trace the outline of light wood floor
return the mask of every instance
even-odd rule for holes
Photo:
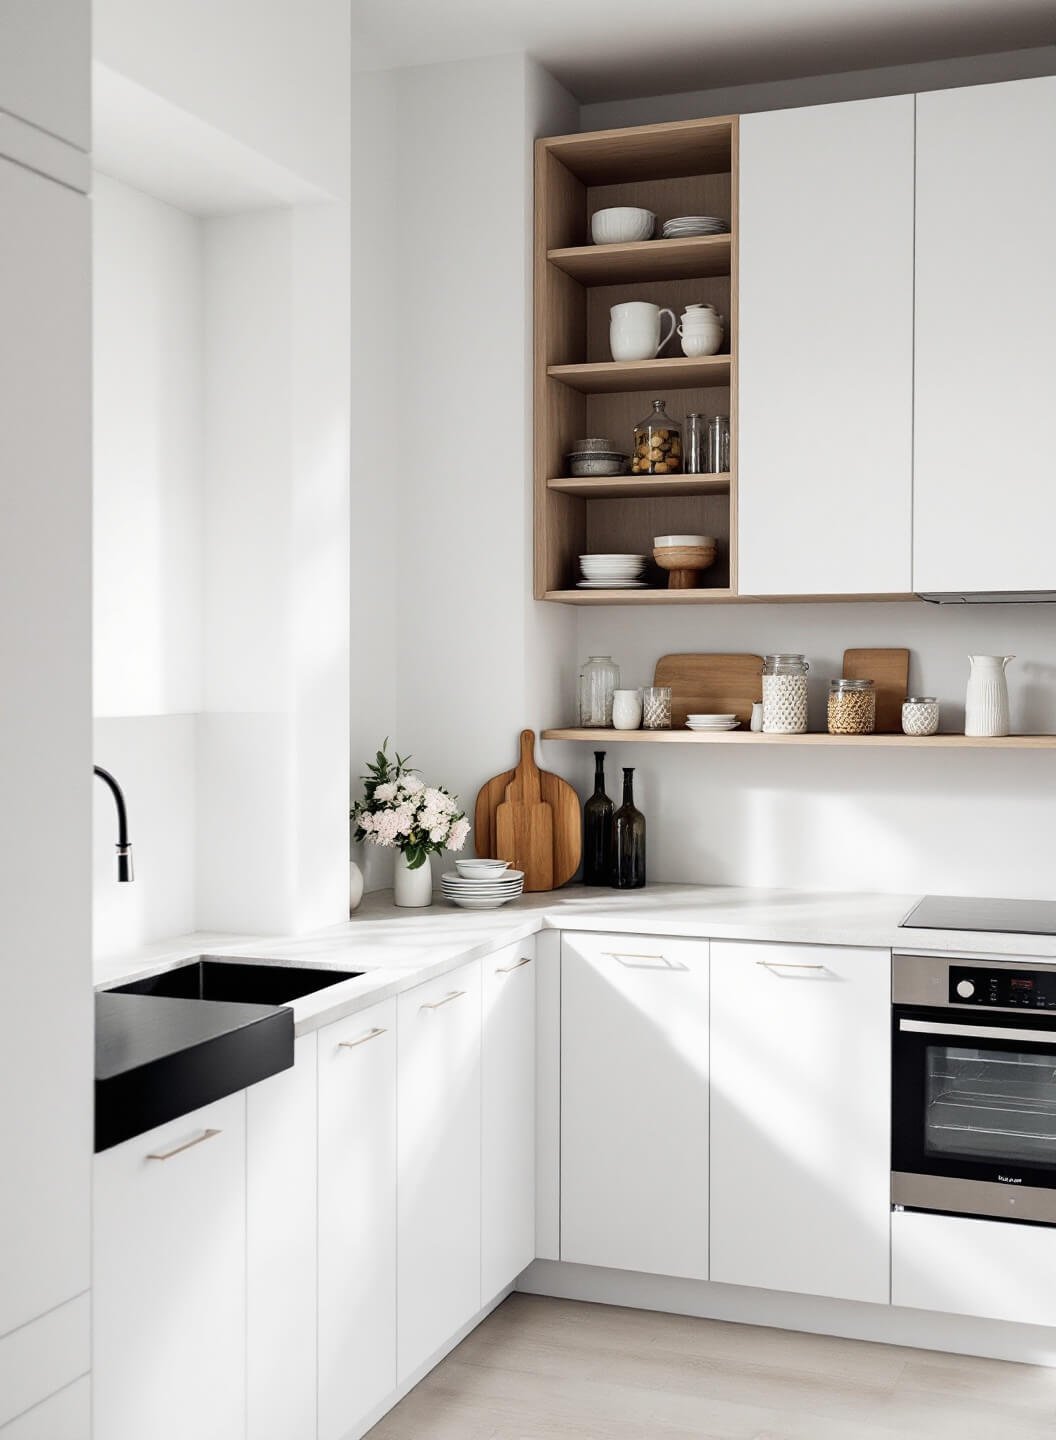
[[[1056,1370],[940,1353],[514,1294],[371,1431],[369,1440],[1056,1440]]]

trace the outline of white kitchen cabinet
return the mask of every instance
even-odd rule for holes
[[[483,959],[481,1262],[481,1299],[486,1304],[535,1259],[536,989],[535,941],[534,936]]]
[[[103,1440],[232,1440],[245,1434],[246,1333],[245,1092],[238,1093],[96,1155],[94,1192],[93,1381],[94,1434]]]
[[[1056,494],[1052,482],[1052,398],[1056,385],[1056,267],[1053,263],[1053,236],[1056,231],[1056,76],[924,94],[917,97],[914,588],[921,592],[1056,589],[1056,558],[1050,538],[1056,522]]]
[[[565,933],[562,938],[561,1260],[705,1280],[708,1275],[709,1102],[708,1097],[708,942],[665,937]]]
[[[84,151],[90,150],[91,0],[4,0],[0,8],[0,109]]]
[[[892,1214],[892,1301],[894,1305],[1050,1327],[1056,1326],[1056,1231],[1050,1227],[946,1215],[902,1212]]]
[[[887,950],[726,942],[712,942],[711,1175],[711,1275],[712,1281],[880,1303],[889,1300],[890,1044],[890,956]]]
[[[317,1123],[316,1034],[307,1034],[295,1041],[295,1065],[246,1090],[247,1440],[316,1440],[317,1208]]]
[[[85,1375],[5,1426],[0,1426],[0,1440],[92,1440],[90,1380]],[[96,1440],[106,1440],[100,1435]]]
[[[739,262],[738,587],[745,594],[902,594],[911,590],[913,304],[914,98],[899,96],[742,116],[740,123]],[[979,292],[978,272],[966,292]],[[986,204],[995,197],[988,181]]]
[[[90,271],[89,204],[85,197],[0,158],[0,485],[0,654],[3,658],[0,749],[7,760],[0,820],[4,1003],[15,1022],[6,1027],[0,1058],[0,1338],[85,1292],[89,1285],[94,1003],[91,985],[91,755]]]
[[[479,1310],[481,1303],[481,962],[476,960],[398,997],[398,1380],[402,1383],[422,1368]]]
[[[325,1027],[318,1032],[319,1142],[319,1341],[318,1374],[319,1440],[341,1440],[358,1421],[380,1406],[396,1387],[396,1102],[397,1006],[394,998]]]

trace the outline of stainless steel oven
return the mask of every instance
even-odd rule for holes
[[[892,1202],[896,1207],[1056,1224],[1056,961],[986,960],[897,954],[893,957]]]

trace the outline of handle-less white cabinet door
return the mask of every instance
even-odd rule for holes
[[[913,300],[913,96],[902,96],[742,116],[740,123],[738,418],[739,591],[746,594],[844,594],[907,593],[911,587]]]
[[[84,151],[90,150],[91,0],[4,0],[0,7],[0,109]]]
[[[881,1303],[889,1300],[890,1048],[890,953],[882,950],[722,942],[712,942],[711,1197],[712,1280],[720,1282]]]
[[[535,941],[533,937],[483,959],[481,1299],[486,1304],[535,1259],[535,1050],[536,984]]]
[[[396,1384],[396,1101],[397,1005],[393,998],[321,1029],[318,1035],[319,1132],[319,1440],[340,1440],[394,1391]]]
[[[1056,511],[1052,455],[1053,394],[1056,390],[1056,76],[919,95],[917,99],[916,294],[914,588],[921,592],[1056,589],[1056,555],[1052,542]]]
[[[698,1279],[708,1277],[708,942],[664,937],[565,933],[562,938],[561,1260]]]
[[[398,1378],[401,1383],[428,1362],[480,1309],[481,1057],[481,962],[476,960],[398,997]]]
[[[47,1400],[36,1406],[6,1426],[0,1426],[0,1440],[92,1440],[90,1379],[86,1376],[69,1385]]]
[[[94,1190],[93,1338],[93,1434],[107,1440],[240,1440],[245,1432],[246,1362],[245,1094],[241,1092],[96,1155]]]

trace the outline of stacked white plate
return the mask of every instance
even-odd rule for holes
[[[645,583],[640,578],[647,564],[647,557],[643,555],[623,554],[596,554],[579,556],[583,580],[578,583],[578,588],[645,588]]]
[[[497,908],[520,897],[523,893],[524,871],[504,868],[500,871],[476,877],[458,874],[454,871],[444,873],[441,877],[441,887],[444,898],[460,908],[474,909],[488,909]]]
[[[730,228],[728,222],[717,216],[698,215],[674,217],[663,224],[662,238],[683,238],[728,233]]]
[[[688,729],[699,732],[723,732],[737,729],[741,722],[735,714],[699,713],[701,714],[688,714],[686,724]]]

